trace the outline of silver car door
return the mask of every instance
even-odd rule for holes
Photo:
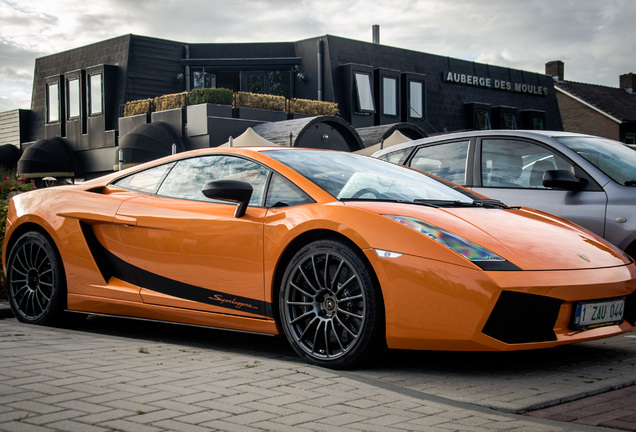
[[[578,176],[581,170],[564,157],[548,148],[529,141],[513,139],[483,138],[476,154],[475,171],[478,178],[476,182],[475,191],[508,204],[534,208],[565,218],[586,228],[601,236],[604,236],[605,218],[607,203],[607,196],[603,190],[590,182],[589,186],[578,191],[559,190],[546,188],[542,183],[543,174],[548,170],[568,170]]]

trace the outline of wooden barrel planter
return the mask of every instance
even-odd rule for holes
[[[348,151],[357,151],[363,147],[360,137],[354,128],[342,118],[334,116],[315,116],[303,118],[259,124],[253,127],[254,132],[277,145],[295,147],[315,148]]]
[[[364,147],[368,147],[379,143],[387,139],[396,131],[400,132],[403,135],[410,140],[413,140],[423,138],[427,136],[423,129],[411,123],[402,122],[400,123],[395,123],[359,128],[356,129],[362,140]]]

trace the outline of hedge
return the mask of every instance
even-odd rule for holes
[[[287,111],[290,113],[299,113],[313,115],[330,115],[335,116],[339,114],[338,103],[303,99],[292,99],[288,101],[288,107]]]
[[[6,222],[9,205],[9,201],[11,197],[19,193],[31,190],[35,188],[33,180],[18,179],[14,171],[5,171],[4,169],[0,169],[0,175],[2,179],[0,183],[0,245],[3,241],[6,227]],[[7,296],[5,280],[5,276],[1,267],[0,268],[0,300],[6,300]]]
[[[304,99],[287,99],[283,96],[244,92],[234,92],[228,89],[220,88],[208,88],[206,89],[196,89],[190,92],[171,94],[160,96],[153,99],[146,99],[127,102],[124,106],[123,113],[124,117],[166,110],[205,103],[231,105],[235,108],[240,107],[253,108],[294,113],[299,113],[311,115],[339,115],[337,103]]]
[[[232,90],[223,88],[207,88],[203,89],[195,89],[189,93],[189,105],[195,105],[205,103],[229,105],[233,104],[233,97],[234,93]]]

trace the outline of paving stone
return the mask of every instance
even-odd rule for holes
[[[324,431],[345,430],[361,431],[444,430],[473,431],[498,430],[547,431],[602,430],[584,421],[583,411],[601,427],[627,428],[636,423],[631,390],[615,390],[636,383],[636,338],[618,338],[545,353],[504,354],[398,353],[384,365],[349,371],[334,371],[305,364],[281,348],[248,335],[218,340],[215,347],[184,336],[182,328],[173,336],[162,326],[160,344],[152,326],[137,340],[138,330],[122,327],[125,338],[113,333],[110,318],[97,317],[88,319],[91,332],[23,325],[10,318],[0,320],[0,335],[15,335],[0,341],[0,431],[11,430],[103,431],[107,430],[201,432],[215,429],[233,431]],[[554,416],[568,414],[566,401],[574,405],[568,409],[576,413],[568,423],[554,420]],[[521,409],[542,405],[547,409],[520,416]],[[217,338],[199,335],[202,342]],[[603,398],[586,404],[595,397]]]

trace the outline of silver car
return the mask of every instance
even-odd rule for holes
[[[619,142],[595,136],[555,131],[489,130],[452,133],[410,141],[375,152],[374,157],[409,166],[438,176],[510,205],[518,205],[539,209],[570,220],[607,239],[631,256],[636,258],[636,151]]]

